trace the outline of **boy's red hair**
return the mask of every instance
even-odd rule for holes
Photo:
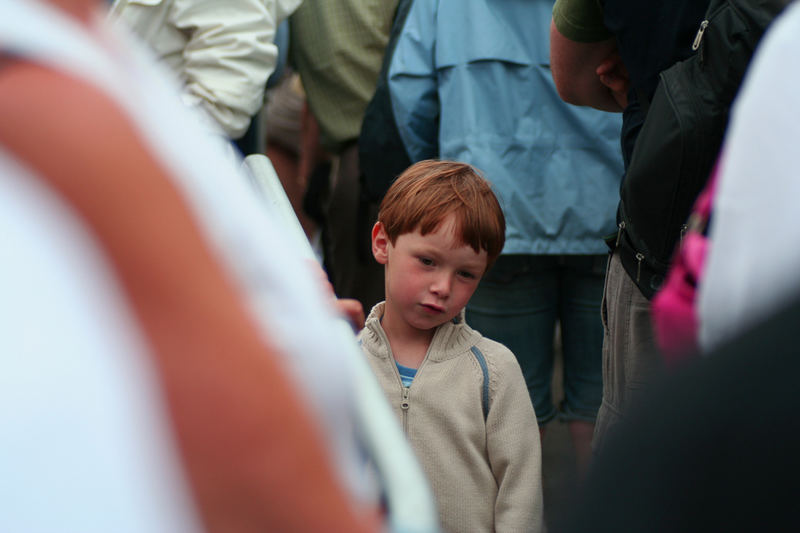
[[[401,235],[419,230],[422,236],[435,231],[448,215],[455,214],[455,233],[462,243],[471,246],[476,253],[485,250],[488,256],[487,271],[503,249],[505,238],[505,219],[499,203],[488,182],[477,169],[468,164],[451,161],[425,160],[412,165],[399,176],[389,189],[381,203],[378,219],[392,244]]]

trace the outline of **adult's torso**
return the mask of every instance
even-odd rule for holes
[[[665,2],[643,2],[635,0],[603,0],[603,22],[606,27],[617,39],[620,55],[628,71],[632,88],[629,94],[629,105],[623,115],[622,146],[626,164],[630,159],[636,138],[644,118],[640,98],[641,94],[648,100],[653,96],[660,72],[674,63],[692,55],[691,45],[709,4],[709,0],[672,0]]]
[[[606,250],[601,237],[613,231],[619,184],[623,169],[619,153],[620,118],[612,114],[565,104],[559,97],[550,73],[548,32],[553,4],[552,0],[416,0],[392,60],[405,62],[407,70],[414,71],[414,34],[435,34],[432,51],[440,114],[438,121],[438,157],[468,162],[483,171],[493,186],[505,213],[507,227],[504,254],[601,254]],[[392,77],[398,92],[402,81]]]
[[[322,143],[327,149],[338,153],[357,139],[366,107],[374,92],[398,0],[305,0],[290,19],[291,59],[301,76],[310,108],[320,126]]]

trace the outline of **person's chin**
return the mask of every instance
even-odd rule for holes
[[[415,316],[408,321],[415,328],[422,330],[428,330],[433,329],[446,322],[447,322],[447,315],[443,312],[434,313],[426,311],[421,311],[423,312],[416,313]]]

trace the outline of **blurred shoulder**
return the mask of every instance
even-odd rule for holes
[[[95,166],[114,166],[111,159],[116,151],[136,145],[129,142],[137,137],[133,126],[117,104],[103,91],[89,83],[43,65],[23,60],[12,60],[5,63],[0,71],[0,115],[4,117],[0,124],[0,134],[9,141],[12,149],[28,147],[36,153],[31,155],[47,155],[48,159],[63,161],[65,157],[74,164],[83,164]]]

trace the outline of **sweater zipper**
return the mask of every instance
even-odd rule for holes
[[[407,387],[402,384],[402,380],[393,355],[390,349],[390,360],[399,384],[401,385],[402,393],[402,399],[400,405],[402,413],[402,423],[403,431],[407,436],[408,432],[408,416],[410,405],[410,387],[414,385],[419,379],[422,368],[426,365],[430,351],[430,346],[428,352],[420,365],[417,369],[414,379],[411,384]]]
[[[418,368],[413,381],[408,387],[402,385],[402,380],[392,355],[392,365],[395,370],[398,381],[401,385],[402,391],[402,398],[400,406],[402,413],[402,422],[403,430],[406,435],[408,434],[408,416],[410,405],[410,388],[419,378],[422,369],[427,361],[428,355],[427,353],[422,363]]]
[[[410,405],[409,401],[410,393],[410,386],[404,386],[393,355],[390,349],[390,353],[389,355],[391,364],[398,382],[401,386],[401,391],[402,397],[400,405],[402,416],[402,423],[403,431],[407,436],[408,424],[408,412]],[[417,371],[417,376],[419,373],[419,368]]]
[[[402,393],[402,398],[400,406],[402,413],[402,422],[403,432],[408,436],[408,414],[410,406],[410,388],[403,385],[402,380],[386,334],[380,327],[380,334],[383,338],[383,342],[389,347],[389,361],[397,380],[401,387]],[[418,381],[422,369],[427,363],[434,341],[433,339],[422,362],[418,368],[411,385]]]
[[[403,389],[401,405],[403,424],[403,430],[406,435],[408,434],[408,421],[409,399],[409,387],[404,386]]]

